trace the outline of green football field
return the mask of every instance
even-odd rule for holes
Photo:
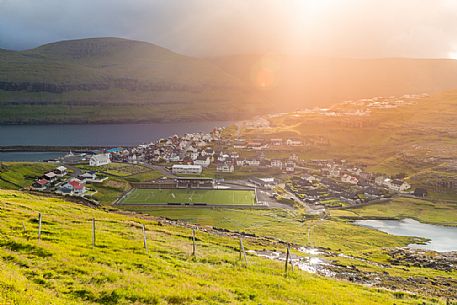
[[[197,203],[229,205],[251,205],[255,204],[255,192],[252,190],[213,190],[191,189],[133,189],[127,196],[121,200],[120,204],[156,204],[179,203]]]

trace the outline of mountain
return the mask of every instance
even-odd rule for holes
[[[326,106],[349,99],[417,93],[430,93],[457,88],[457,61],[434,59],[356,59],[271,55],[245,55],[210,58],[197,58],[181,55],[150,43],[117,38],[92,38],[51,43],[30,50],[20,51],[0,50],[0,123],[73,123],[140,122],[177,120],[240,119],[267,112],[286,111],[317,106]]]
[[[287,106],[291,109],[299,109],[316,106],[326,106],[347,100],[380,96],[428,93],[430,94],[453,89],[457,89],[457,60],[443,59],[411,59],[405,58],[359,59],[271,55],[264,56],[251,55],[240,55],[212,58],[208,59],[213,63],[232,75],[254,85],[262,76],[270,80],[271,85],[263,89],[263,94],[275,103],[280,103],[282,107]]]
[[[20,123],[47,122],[86,122],[135,121],[220,118],[231,119],[242,114],[246,115],[251,114],[261,105],[256,93],[234,77],[207,61],[177,54],[153,44],[117,38],[95,38],[52,43],[30,50],[14,52],[0,49],[0,100],[3,122]]]

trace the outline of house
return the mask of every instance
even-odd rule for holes
[[[245,163],[246,159],[240,160],[242,159],[238,159],[237,161],[236,159],[236,165],[239,166],[245,166]]]
[[[271,164],[270,162],[271,167],[279,168],[282,169],[283,165],[283,164],[282,160],[276,159],[271,160]]]
[[[227,154],[224,154],[221,152],[218,157],[217,160],[220,162],[224,162],[230,158],[231,157]]]
[[[61,166],[57,167],[54,171],[54,172],[58,177],[62,177],[66,175],[67,173],[67,168],[64,166]]]
[[[242,160],[236,160],[236,165],[239,166],[251,166],[255,167],[260,166],[260,161],[256,159],[244,159]]]
[[[84,183],[80,180],[76,178],[73,178],[68,182],[63,185],[60,189],[61,194],[76,195],[83,195],[86,191],[86,189]]]
[[[246,147],[246,142],[244,141],[238,141],[232,146],[236,149],[245,149]]]
[[[49,181],[45,179],[38,179],[32,184],[32,188],[38,190],[42,190],[46,189],[46,188],[49,183]]]
[[[210,165],[211,161],[209,156],[200,156],[195,160],[193,161],[194,165],[200,165],[202,167],[208,167]]]
[[[79,178],[83,181],[88,182],[86,181],[91,182],[97,179],[96,172],[94,171],[91,171],[84,173],[80,175],[79,174]]]
[[[193,161],[197,159],[199,155],[199,152],[197,151],[192,151],[190,155],[190,156],[192,160]]]
[[[383,176],[379,176],[375,178],[375,184],[376,184],[380,186],[384,185],[384,182],[386,179],[387,178]]]
[[[333,178],[337,178],[340,177],[341,174],[341,170],[339,168],[335,167],[331,167],[328,172],[328,176]]]
[[[295,168],[295,163],[292,161],[287,161],[285,164],[285,168],[286,172],[294,172]]]
[[[260,161],[256,159],[246,159],[245,161],[245,165],[248,166],[250,166],[255,167],[260,166]]]
[[[176,165],[176,164],[172,166],[172,173],[175,174],[201,174],[202,172],[202,166],[200,165]]]
[[[389,185],[387,186],[391,189],[396,191],[401,192],[405,191],[411,187],[408,183],[404,181],[399,179],[394,179],[396,180],[391,180]]]
[[[273,177],[269,178],[259,178],[253,177],[249,179],[249,182],[255,185],[255,186],[264,188],[268,189],[272,189],[273,187],[277,185],[277,181]]]
[[[306,181],[311,184],[316,181],[317,181],[316,177],[315,177],[311,175],[306,174],[300,178],[305,181]]]
[[[232,162],[221,162],[217,164],[216,171],[219,172],[231,173],[234,172],[234,166]]]
[[[173,154],[172,154],[169,159],[170,162],[177,162],[181,161],[181,159],[179,155]]]
[[[57,177],[57,175],[53,172],[49,172],[45,174],[44,173],[43,179],[48,180],[46,181],[52,182],[56,181]]]
[[[270,142],[272,146],[279,146],[283,145],[283,139],[279,138],[273,138],[275,139],[271,139]]]
[[[414,191],[414,196],[423,198],[427,196],[428,194],[426,189],[424,188],[416,188]]]
[[[355,177],[350,175],[344,174],[341,178],[341,180],[342,182],[351,184],[356,185],[358,183],[358,179]]]
[[[297,139],[287,139],[286,144],[288,146],[300,146],[302,145],[302,141]]]
[[[90,158],[89,163],[90,166],[102,166],[111,163],[110,156],[110,154],[97,154],[95,155],[94,155]]]
[[[297,162],[299,161],[299,159],[298,155],[296,155],[295,153],[289,156],[289,160]]]

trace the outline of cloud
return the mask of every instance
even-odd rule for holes
[[[449,0],[259,0],[139,0],[132,1],[118,0],[0,0],[0,47],[14,49],[31,48],[44,43],[66,39],[107,36],[115,36],[149,41],[182,53],[201,56],[223,54],[269,52],[283,52],[338,56],[363,57],[445,57],[457,51],[457,1]]]

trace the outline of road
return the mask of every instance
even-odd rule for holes
[[[143,163],[144,166],[156,171],[160,172],[163,176],[171,178],[177,177],[175,175],[170,172],[171,171],[166,170],[164,166],[154,165],[147,163]]]

